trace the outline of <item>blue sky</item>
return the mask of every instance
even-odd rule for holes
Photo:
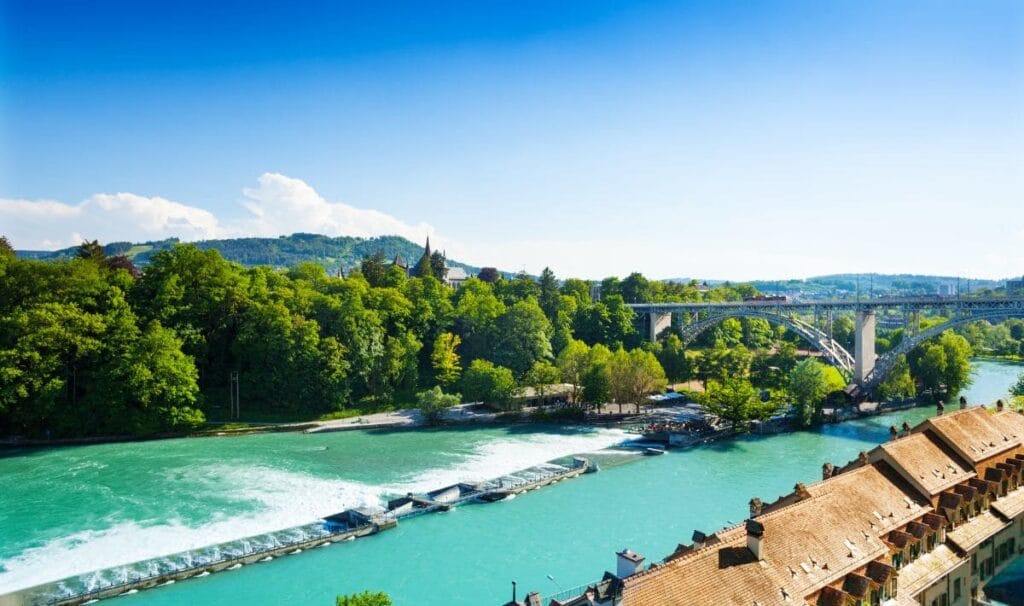
[[[536,272],[548,264],[561,276],[599,277],[639,270],[653,277],[778,278],[851,271],[908,272],[998,277],[1024,274],[1024,2],[924,2],[472,2],[458,3],[64,2],[3,0],[0,16],[0,229],[20,248],[53,248],[86,238],[142,240],[177,235],[187,239],[300,231],[360,235],[398,233],[418,240],[428,234],[461,261]]]

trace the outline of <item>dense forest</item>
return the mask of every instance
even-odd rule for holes
[[[96,242],[81,245],[73,258],[50,261],[17,258],[4,239],[0,259],[0,434],[56,437],[184,430],[199,426],[207,418],[225,416],[231,374],[237,372],[246,412],[265,411],[309,416],[357,407],[371,408],[434,385],[461,391],[465,397],[506,406],[518,385],[543,384],[561,378],[557,354],[576,341],[588,351],[592,398],[632,397],[637,389],[662,389],[665,377],[652,353],[643,349],[623,296],[740,299],[742,290],[724,286],[702,294],[694,286],[652,283],[637,274],[620,282],[607,280],[608,295],[592,302],[589,283],[569,279],[560,284],[549,270],[539,277],[471,279],[455,291],[431,276],[409,277],[393,266],[381,267],[382,255],[371,255],[345,278],[329,275],[320,264],[303,263],[285,271],[262,266],[247,268],[224,259],[218,252],[181,244],[154,254],[142,273],[125,256],[111,256]]]
[[[431,409],[458,401],[482,401],[505,410],[524,386],[541,395],[550,383],[568,383],[574,409],[613,402],[635,403],[669,383],[698,382],[695,396],[723,418],[737,423],[791,409],[804,424],[814,421],[824,400],[841,395],[845,382],[835,369],[819,363],[794,334],[757,318],[727,319],[686,349],[671,329],[655,343],[643,342],[627,303],[651,301],[730,301],[759,294],[753,286],[724,283],[708,288],[691,283],[654,282],[637,273],[600,282],[600,298],[592,298],[591,283],[576,279],[559,280],[547,269],[538,277],[485,272],[454,290],[431,276],[432,263],[424,261],[411,278],[377,250],[344,277],[329,274],[321,264],[305,262],[284,270],[226,261],[218,251],[182,243],[153,254],[143,270],[95,242],[79,246],[72,257],[49,261],[18,258],[4,238],[0,243],[0,435],[59,437],[189,431],[212,419],[227,420],[231,376],[236,373],[246,418],[302,419],[409,404]],[[969,357],[976,351],[1012,356],[1023,351],[1024,321],[993,326],[982,323],[942,335],[911,352],[882,387],[884,398],[911,397],[920,391],[938,398],[954,394],[969,381]],[[852,348],[853,319],[841,315],[835,322],[836,338]],[[880,353],[900,342],[902,329],[879,331]]]

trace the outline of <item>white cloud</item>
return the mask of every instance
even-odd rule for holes
[[[275,173],[265,173],[258,178],[258,187],[243,189],[244,205],[250,215],[234,223],[225,223],[208,210],[158,197],[147,197],[130,193],[96,194],[75,205],[52,200],[0,199],[0,229],[18,249],[53,249],[76,245],[87,239],[97,239],[102,242],[153,240],[174,237],[187,241],[240,236],[275,236],[301,232],[364,237],[399,235],[418,243],[430,236],[438,246],[449,242],[437,238],[434,228],[426,223],[410,225],[379,211],[357,208],[343,203],[329,202],[304,181]]]
[[[253,216],[232,228],[239,234],[266,236],[286,235],[297,232],[317,233],[334,236],[347,236],[370,237],[384,235],[398,235],[418,243],[429,237],[436,237],[434,228],[426,223],[409,225],[392,216],[375,210],[358,208],[339,202],[328,202],[312,187],[302,180],[275,173],[265,173],[258,178],[258,188],[246,188],[242,191],[246,199],[244,205]]]
[[[32,201],[0,198],[0,222],[3,231],[16,247],[24,249],[51,249],[79,244],[84,239],[97,239],[103,242],[126,240],[136,241],[158,239],[174,236],[189,240],[217,237],[223,233],[215,216],[208,211],[158,197],[146,197],[128,193],[96,194],[75,205],[49,200]]]

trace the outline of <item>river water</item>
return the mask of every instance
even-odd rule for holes
[[[288,433],[229,438],[186,439],[0,453],[0,594],[79,573],[302,524],[350,507],[381,503],[386,496],[436,488],[455,482],[487,479],[573,453],[595,453],[629,438],[617,429],[485,428],[408,432],[351,432],[311,435]],[[748,500],[756,495],[767,502],[791,490],[795,482],[818,480],[822,462],[843,463],[887,438],[890,424],[916,423],[933,413],[929,407],[781,436],[746,438],[616,465],[635,456],[608,451],[597,454],[605,470],[497,504],[464,506],[448,512],[409,519],[379,535],[122,597],[123,604],[332,604],[335,595],[368,589],[388,591],[398,604],[487,605],[507,601],[512,581],[546,595],[598,579],[604,570],[614,569],[614,552],[628,547],[658,561],[698,529],[708,532],[746,518]],[[966,394],[971,402],[991,401],[1004,395],[1024,366],[977,360],[975,382]]]

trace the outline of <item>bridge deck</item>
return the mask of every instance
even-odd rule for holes
[[[743,301],[721,302],[679,303],[646,303],[626,304],[635,311],[659,313],[686,311],[694,312],[721,309],[744,309],[804,311],[816,310],[856,310],[897,309],[933,309],[992,310],[1012,308],[1017,309],[1024,308],[1024,297],[935,297],[894,297],[863,299],[838,299],[795,301]]]

